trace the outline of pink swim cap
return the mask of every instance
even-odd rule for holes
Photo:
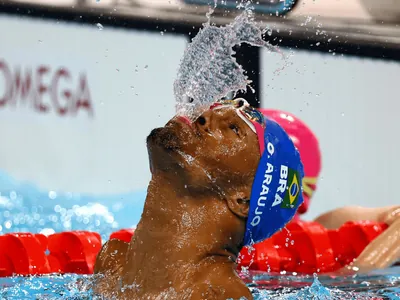
[[[279,124],[286,132],[289,135],[300,154],[304,167],[305,176],[303,179],[303,191],[304,203],[298,208],[298,213],[301,214],[305,213],[308,209],[310,199],[315,191],[318,178],[321,168],[321,156],[318,139],[308,126],[298,118],[292,114],[283,111],[271,109],[259,109],[266,117],[273,120]]]

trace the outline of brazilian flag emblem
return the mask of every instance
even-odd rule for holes
[[[295,207],[300,193],[301,191],[301,185],[299,173],[289,168],[288,171],[288,181],[287,190],[281,205],[282,208],[286,208],[290,209]]]

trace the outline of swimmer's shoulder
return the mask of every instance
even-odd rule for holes
[[[124,264],[127,251],[128,251],[129,243],[116,239],[111,239],[105,243],[96,258],[94,269],[94,274],[101,273],[110,273],[108,272],[114,273]]]
[[[97,256],[94,268],[94,272],[95,276],[92,285],[92,290],[95,295],[101,295],[105,299],[114,299],[119,291],[119,282],[125,259],[129,244],[125,242],[116,239],[112,239],[105,243]]]

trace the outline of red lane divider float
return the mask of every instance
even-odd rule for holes
[[[89,274],[93,273],[93,270],[96,257],[101,248],[101,238],[99,234],[94,232],[80,231],[75,231],[71,232],[64,232],[51,235],[48,238],[49,261],[51,262],[52,270],[58,273],[66,273]]]
[[[302,273],[321,273],[334,271],[349,263],[357,257],[369,243],[387,228],[386,224],[370,222],[348,222],[337,230],[328,230],[319,224],[314,222],[295,221],[289,224],[282,230],[269,239],[255,245],[251,248],[245,247],[238,256],[238,268],[246,267],[251,270],[258,270],[272,273],[283,271]],[[57,233],[47,236],[40,234],[20,233],[0,235],[0,277],[16,275],[36,275],[54,273],[65,273],[92,274],[96,258],[102,246],[100,234],[94,232],[84,231],[71,231],[67,232]],[[134,233],[134,229],[122,229],[111,234],[110,239],[117,239],[127,242],[131,240]]]
[[[131,240],[134,233],[134,229],[122,229],[120,230],[115,232],[110,235],[110,239],[118,239],[129,243]]]
[[[388,227],[385,223],[379,223],[363,221],[361,222],[349,222],[343,225],[338,231],[338,234],[333,238],[337,239],[332,243],[334,248],[336,246],[338,259],[342,265],[346,265],[355,259],[373,239],[374,239]]]
[[[0,276],[4,277],[14,275],[12,274],[25,275],[32,275],[50,273],[50,266],[45,256],[45,252],[47,247],[46,242],[46,238],[44,235],[27,233],[19,233],[17,234],[7,234],[0,236]]]
[[[330,271],[334,268],[335,260],[333,251],[329,237],[327,232],[328,230],[318,223],[314,222],[301,222],[291,223],[287,226],[288,231],[292,233],[292,239],[293,243],[292,247],[299,255],[300,260],[294,270],[287,270],[289,271],[293,271],[301,273],[325,272]]]
[[[260,243],[254,245],[253,248],[247,248],[241,252],[238,262],[240,261],[240,267],[247,267],[251,270],[256,270],[268,272],[279,272],[281,269],[281,256],[272,239],[268,239]]]
[[[56,233],[48,236],[42,234],[22,233],[13,233],[0,235],[0,277],[6,277],[16,275],[24,275],[22,276],[56,273],[62,274],[66,273],[87,274],[92,274],[96,258],[102,246],[101,237],[98,233],[86,231],[71,231],[67,232]],[[134,229],[123,229],[111,234],[110,239],[114,238],[129,242],[133,235]]]
[[[332,272],[337,270],[351,262],[363,251],[368,244],[387,228],[387,224],[366,221],[358,222],[349,222],[345,224],[337,230],[328,230],[319,224],[314,222],[295,221],[290,223],[282,230],[269,239],[268,243],[264,242],[255,245],[250,249],[246,247],[240,252],[238,260],[238,268],[247,267],[251,270],[258,270],[263,271],[267,270],[276,271],[276,262],[279,262],[279,271],[284,271],[310,274]],[[264,243],[268,246],[261,250],[262,254],[258,252]],[[274,251],[271,251],[270,243],[273,244]]]
[[[16,275],[37,275],[53,273],[67,273],[88,274],[92,273],[96,257],[101,247],[101,238],[99,234],[94,232],[80,231],[72,231],[54,234],[47,237],[41,234],[22,233],[8,234],[0,236],[0,277]]]

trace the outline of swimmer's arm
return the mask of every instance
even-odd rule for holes
[[[366,220],[385,223],[390,226],[368,245],[358,257],[349,265],[339,271],[344,273],[363,272],[367,272],[376,269],[380,269],[389,267],[399,261],[400,257],[400,206],[391,206],[376,208],[368,208],[356,206],[348,206],[331,211],[320,216],[315,221],[330,229],[338,228],[344,223],[348,221],[361,221]]]
[[[383,222],[389,225],[393,222],[395,217],[400,215],[400,206],[390,206],[375,208],[370,208],[358,206],[346,206],[330,211],[319,216],[314,221],[319,223],[325,227],[329,229],[335,229],[341,227],[345,223],[349,221],[360,221],[367,220],[377,222]]]

